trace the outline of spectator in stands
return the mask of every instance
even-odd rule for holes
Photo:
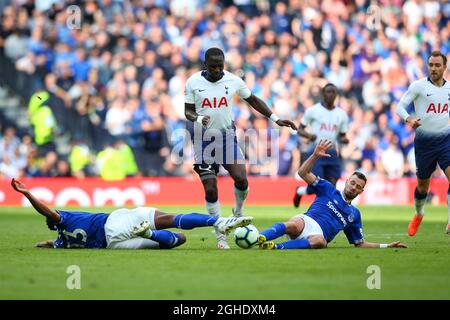
[[[171,117],[181,113],[184,82],[188,76],[200,69],[205,48],[217,43],[232,58],[226,67],[228,71],[244,76],[251,89],[271,106],[292,119],[300,119],[305,109],[317,102],[320,87],[330,81],[335,83],[341,94],[339,104],[348,114],[351,124],[349,131],[359,141],[342,149],[342,158],[361,164],[365,159],[375,160],[378,174],[384,174],[379,158],[373,159],[373,141],[380,141],[375,150],[387,150],[389,143],[384,134],[390,127],[400,143],[395,147],[405,158],[411,151],[412,134],[386,107],[395,104],[410,82],[424,76],[425,59],[434,48],[450,55],[448,4],[444,1],[394,1],[383,8],[383,18],[373,31],[366,27],[366,13],[370,2],[360,1],[350,4],[342,0],[305,2],[294,0],[280,2],[268,1],[215,1],[202,5],[205,1],[139,1],[126,4],[119,1],[79,2],[84,18],[79,29],[66,28],[65,2],[36,2],[32,5],[18,1],[4,7],[0,19],[0,68],[3,72],[0,82],[28,101],[32,93],[45,90],[50,94],[46,116],[34,123],[34,138],[41,157],[54,149],[55,129],[65,133],[62,144],[73,139],[83,138],[90,149],[97,153],[111,142],[111,136],[127,139],[144,174],[151,175],[165,174],[178,166],[163,159],[177,143],[170,141],[168,133],[186,126],[183,118]],[[295,161],[296,153],[295,142],[288,139],[283,141],[280,151],[285,161],[279,173],[287,173],[288,161]],[[247,170],[255,174],[273,174],[274,164],[254,164]],[[25,174],[33,175],[35,171],[33,152],[26,154],[29,159]],[[257,118],[249,115],[245,129],[254,129],[261,126]],[[38,124],[45,118],[51,118],[50,109],[56,122],[48,128]],[[411,174],[411,165],[395,176]],[[243,112],[234,114],[237,125]],[[61,156],[68,157],[70,152],[60,149]],[[177,173],[189,175],[191,171],[183,169]],[[151,163],[151,171],[141,164]],[[373,115],[360,112],[372,109]],[[306,147],[300,142],[300,150]]]

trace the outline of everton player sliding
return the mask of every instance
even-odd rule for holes
[[[313,188],[317,196],[307,212],[296,216],[284,223],[277,223],[261,232],[258,240],[260,248],[265,249],[315,249],[326,248],[328,243],[342,230],[343,230],[349,242],[357,247],[366,248],[406,248],[407,246],[397,241],[389,244],[382,244],[367,242],[363,237],[361,217],[359,210],[350,203],[363,191],[366,183],[366,177],[361,173],[355,172],[346,181],[344,190],[340,192],[329,182],[315,175],[311,171],[315,163],[319,158],[332,156],[326,152],[334,145],[331,141],[321,140],[316,146],[313,153],[301,166],[298,172],[301,178]],[[286,234],[290,240],[276,245],[272,240]]]
[[[53,248],[96,248],[119,249],[170,249],[185,243],[186,239],[183,234],[160,229],[172,228],[185,229],[192,229],[198,227],[213,226],[220,232],[226,234],[236,227],[247,225],[252,221],[253,217],[242,217],[220,218],[198,213],[171,215],[160,211],[155,208],[147,207],[140,207],[133,209],[122,208],[114,211],[110,214],[103,213],[95,214],[84,212],[53,210],[40,201],[18,180],[12,179],[11,184],[14,190],[24,195],[30,202],[37,212],[46,217],[46,222],[49,229],[58,233],[56,240],[49,240],[38,243],[36,247]]]
[[[413,128],[416,130],[415,143],[415,156],[417,172],[416,171],[418,185],[415,190],[414,198],[416,214],[414,216],[408,227],[408,234],[413,237],[417,232],[424,215],[424,207],[429,189],[432,174],[435,170],[438,163],[450,183],[450,133],[449,116],[450,94],[450,83],[443,78],[445,70],[447,69],[447,59],[445,55],[438,51],[433,51],[428,58],[428,63],[429,77],[418,80],[412,83],[398,104],[397,109],[397,114]],[[447,191],[448,217],[448,221],[445,233],[450,234],[450,185]],[[406,109],[411,102],[414,102],[414,108],[416,116],[410,115]]]
[[[242,79],[224,70],[224,52],[218,48],[209,48],[205,54],[205,70],[194,74],[187,80],[185,91],[185,115],[188,120],[194,122],[194,169],[199,175],[203,185],[205,193],[206,207],[209,214],[216,217],[221,216],[221,210],[218,198],[217,175],[220,164],[227,170],[234,182],[235,205],[232,213],[237,217],[242,216],[242,208],[249,191],[243,154],[237,144],[232,116],[231,103],[235,93],[260,113],[274,121],[277,125],[289,127],[296,130],[295,124],[288,120],[282,120],[270,110],[264,102],[252,94]],[[229,249],[225,235],[216,230],[217,244],[218,249]]]

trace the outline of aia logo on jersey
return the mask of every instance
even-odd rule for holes
[[[439,103],[435,105],[434,103],[431,103],[428,108],[427,107],[426,113],[446,113],[450,110],[448,110],[448,105],[447,103],[442,105]]]
[[[208,107],[211,108],[215,108],[228,107],[227,99],[225,97],[221,97],[219,101],[218,100],[215,96],[212,101],[210,99],[206,98],[203,100],[201,107],[204,108]]]
[[[322,123],[320,127],[320,131],[329,131],[333,132],[337,131],[337,126],[336,124],[332,124]]]

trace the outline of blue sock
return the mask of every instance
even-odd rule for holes
[[[306,189],[306,194],[315,194],[315,192],[314,188],[309,185],[308,185]]]
[[[286,234],[286,227],[284,223],[277,223],[275,224],[269,228],[261,232],[261,234],[265,236],[267,241],[269,241],[277,238],[285,234]]]
[[[175,233],[167,230],[153,230],[150,239],[155,241],[159,243],[160,244],[160,248],[167,249],[175,247],[180,241],[179,235]]]
[[[311,247],[309,241],[306,239],[298,239],[294,240],[291,240],[278,244],[275,245],[275,248],[278,249],[310,249]]]
[[[212,226],[219,218],[210,215],[197,213],[191,213],[189,214],[182,214],[176,215],[174,219],[174,223],[173,227],[186,230],[192,229],[197,227]]]

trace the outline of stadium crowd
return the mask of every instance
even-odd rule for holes
[[[262,98],[282,119],[291,119],[298,124],[306,108],[320,101],[320,90],[328,82],[334,83],[339,90],[338,105],[349,114],[350,126],[347,135],[351,142],[340,149],[345,169],[344,176],[358,168],[369,177],[380,176],[395,178],[415,175],[413,149],[414,131],[403,124],[395,112],[396,104],[411,82],[426,75],[426,59],[431,50],[439,50],[450,58],[450,2],[434,0],[380,0],[375,8],[367,0],[281,1],[231,0],[227,1],[183,0],[98,1],[56,0],[41,1],[15,0],[3,7],[0,21],[0,86],[8,86],[28,103],[33,93],[44,90],[50,94],[47,104],[51,109],[56,125],[49,139],[40,147],[32,130],[19,134],[12,127],[2,126],[0,141],[0,176],[10,177],[31,176],[88,176],[101,174],[100,152],[128,147],[133,150],[125,175],[192,175],[192,155],[188,144],[183,153],[184,161],[177,162],[171,151],[186,139],[179,129],[193,130],[184,117],[184,84],[189,75],[200,70],[204,53],[210,46],[224,49],[227,70],[241,76],[254,94]],[[261,160],[248,166],[249,175],[293,175],[310,146],[289,129],[283,128],[277,139],[279,162]],[[242,130],[255,129],[258,134],[271,128],[271,122],[257,114],[242,101],[235,100],[233,107],[236,127]],[[84,156],[82,160],[72,153],[60,154],[53,144],[55,138],[66,137]],[[261,138],[259,143],[246,145],[248,152],[274,152]]]

